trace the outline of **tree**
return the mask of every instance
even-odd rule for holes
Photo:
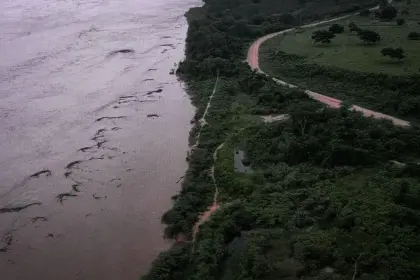
[[[397,16],[397,12],[398,12],[396,8],[392,6],[388,5],[390,6],[386,6],[380,13],[380,18],[384,20],[391,20]]]
[[[311,38],[313,39],[315,43],[321,42],[322,43],[330,43],[333,38],[335,38],[335,36],[332,32],[324,30],[316,30],[318,31],[314,31]]]
[[[380,9],[383,9],[388,5],[388,1],[386,0],[380,0],[380,5],[379,3]]]
[[[399,19],[397,19],[397,24],[400,26],[404,24],[405,24],[405,20],[401,18]]]
[[[374,31],[370,30],[359,30],[358,33],[359,38],[364,42],[367,43],[373,44],[381,40],[381,38],[379,34]]]
[[[295,19],[293,15],[289,13],[283,13],[285,14],[281,14],[278,18],[279,21],[287,25],[291,25]]]
[[[251,22],[256,25],[260,25],[264,22],[264,18],[261,14],[257,14],[255,15],[251,18]]]
[[[362,16],[366,17],[370,15],[371,11],[368,9],[362,9],[364,10],[360,11],[359,15]]]
[[[400,60],[404,58],[405,56],[404,51],[403,49],[399,47],[400,48],[394,48],[389,47],[381,49],[381,52],[383,56],[388,56],[393,59],[397,59]]]
[[[348,26],[349,27],[349,31],[351,32],[356,31],[357,33],[360,29],[354,22],[350,22]]]
[[[408,35],[408,39],[413,40],[420,40],[420,33],[418,32],[410,32]]]
[[[344,32],[344,26],[338,24],[334,24],[330,26],[329,31],[333,33],[333,34],[342,33]]]

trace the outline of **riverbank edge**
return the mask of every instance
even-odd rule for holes
[[[185,89],[191,100],[192,104],[196,110],[191,123],[194,124],[189,133],[189,143],[190,149],[186,159],[189,164],[182,183],[180,194],[173,197],[174,203],[173,207],[166,212],[162,218],[162,222],[167,225],[165,232],[165,236],[177,240],[192,240],[192,230],[199,217],[206,209],[212,205],[213,192],[204,192],[206,198],[201,197],[206,203],[199,206],[192,217],[187,218],[188,227],[183,226],[181,231],[178,225],[174,226],[171,212],[178,206],[179,201],[183,196],[188,195],[188,185],[195,182],[194,174],[211,169],[213,156],[215,149],[226,140],[225,135],[214,142],[210,144],[206,142],[210,140],[215,140],[213,135],[209,137],[210,132],[215,129],[214,126],[208,125],[203,128],[200,122],[212,94],[213,85],[216,80],[217,73],[214,73],[214,77],[204,80],[197,80],[187,75],[177,72],[177,75],[186,85]],[[203,2],[202,6],[190,8],[185,14],[187,21],[189,31],[191,21],[195,18],[200,17],[205,9],[207,5]],[[242,55],[246,57],[247,51],[249,47],[258,36],[247,41],[242,42],[242,47],[244,51]],[[217,96],[223,95],[223,78],[221,78]],[[226,108],[230,104],[228,98],[224,98],[221,105]],[[203,151],[206,155],[206,159],[201,161],[197,159],[197,154],[203,154]],[[346,15],[352,15],[354,12],[343,11],[342,13],[334,14],[334,16]],[[211,175],[205,182],[210,185],[212,184]],[[358,8],[361,10],[373,4],[368,4]],[[326,14],[322,17],[328,19],[332,15]],[[245,66],[246,71],[250,72],[253,70]],[[223,129],[223,125],[218,122],[219,128]],[[200,137],[200,144],[196,145],[198,140],[197,137]],[[187,30],[186,44],[188,44],[188,32]],[[184,61],[188,59],[188,54],[186,49],[186,57]],[[200,162],[200,168],[197,168],[197,162]],[[212,102],[217,103],[218,97]],[[308,21],[302,21],[305,25]]]
[[[221,168],[227,166],[213,161],[213,155],[217,148],[224,143],[228,143],[222,150],[221,161],[227,160],[225,150],[231,147],[228,135],[224,131],[229,129],[223,123],[216,127],[209,125],[202,127],[199,121],[203,115],[212,94],[213,85],[215,84],[217,74],[215,72],[213,78],[202,80],[198,80],[177,71],[177,77],[185,83],[185,91],[189,95],[191,102],[195,109],[195,113],[191,123],[194,124],[189,133],[189,143],[190,149],[187,155],[188,168],[182,181],[180,193],[172,197],[174,204],[162,217],[162,221],[166,226],[164,234],[166,238],[174,239],[175,243],[170,249],[161,253],[153,262],[148,274],[144,275],[141,279],[156,279],[152,276],[174,259],[177,259],[179,268],[190,261],[189,256],[194,249],[193,238],[193,232],[194,226],[199,220],[200,215],[213,205],[214,188],[210,172],[213,165],[216,167],[215,177],[217,182],[222,172],[218,172]],[[204,185],[200,187],[200,199],[193,211],[189,212],[183,223],[177,223],[173,217],[178,215],[177,210],[182,211],[186,209],[192,210],[188,207],[183,207],[182,199],[189,196],[192,193],[197,193],[196,190],[190,191],[191,185],[197,183]],[[226,108],[232,104],[225,98],[221,98],[226,90],[223,87],[224,82],[222,77],[219,81],[218,92],[212,102],[217,104],[210,109],[210,119],[215,107],[221,107]],[[202,6],[190,8],[185,14],[188,25],[188,29],[190,29],[190,22],[195,15],[200,13],[205,9],[205,5],[204,1]],[[242,46],[244,51],[242,55],[245,59],[248,48],[258,36],[242,43]],[[200,141],[199,145],[195,146],[198,140],[197,136],[199,136]],[[348,15],[347,11],[337,15]],[[323,18],[329,18],[330,15],[326,14]],[[247,71],[253,72],[247,65]],[[188,32],[187,30],[186,45],[188,41]],[[210,124],[216,120],[209,119]],[[370,6],[360,7],[360,10]],[[246,61],[240,61],[245,65]]]

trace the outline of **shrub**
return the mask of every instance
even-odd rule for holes
[[[404,50],[401,48],[396,48],[386,47],[388,48],[384,48],[381,50],[381,54],[384,56],[388,56],[393,59],[397,59],[400,60],[404,58],[405,57]]]
[[[420,33],[418,32],[410,32],[408,35],[408,39],[413,40],[420,40]]]
[[[405,24],[405,20],[401,18],[399,19],[397,19],[397,24],[400,26],[404,24]]]
[[[354,22],[350,22],[348,26],[349,27],[349,31],[351,32],[356,31],[357,33],[360,29]]]
[[[371,11],[368,9],[362,9],[364,10],[360,11],[359,15],[362,16],[364,16],[365,17],[370,15]]]
[[[391,20],[397,16],[397,9],[395,7],[391,6],[386,6],[380,13],[380,18],[384,20]]]
[[[338,24],[334,24],[330,26],[329,31],[333,33],[333,34],[342,33],[344,32],[344,26]]]
[[[374,31],[368,30],[361,30],[361,28],[358,32],[358,35],[361,40],[366,43],[370,43],[372,44],[377,42],[381,40],[381,38],[379,34]]]
[[[319,31],[314,31],[311,38],[313,39],[315,43],[321,42],[322,43],[330,43],[333,38],[335,38],[335,36],[332,32],[324,30],[317,30]]]

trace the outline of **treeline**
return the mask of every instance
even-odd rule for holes
[[[254,163],[269,165],[284,163],[291,165],[306,163],[324,168],[331,168],[343,166],[362,167],[374,166],[392,160],[405,162],[410,159],[414,160],[420,157],[420,132],[415,129],[408,129],[396,126],[389,121],[368,121],[361,114],[352,112],[345,108],[339,110],[324,108],[322,112],[310,111],[297,107],[291,113],[291,121],[284,123],[274,123],[263,127],[259,126],[250,132],[247,140],[253,147],[249,154]]]
[[[420,117],[420,98],[418,94],[420,91],[420,75],[404,76],[394,76],[383,74],[357,72],[343,69],[315,64],[307,63],[304,57],[287,54],[280,51],[261,54],[266,56],[270,60],[272,65],[264,65],[265,69],[268,69],[270,73],[274,73],[291,82],[295,82],[299,85],[305,87],[310,78],[311,89],[321,92],[328,92],[346,101],[368,105],[369,108],[386,113],[403,117],[417,119]]]
[[[178,73],[186,74],[195,79],[204,79],[210,76],[214,76],[217,71],[224,76],[231,77],[239,73],[239,65],[244,56],[247,44],[253,39],[269,33],[275,32],[332,14],[336,15],[355,11],[363,7],[371,7],[375,1],[352,0],[341,0],[333,2],[329,0],[321,0],[305,3],[305,1],[287,0],[279,2],[275,0],[206,0],[204,7],[191,9],[187,14],[189,26],[186,43],[186,58],[180,65]]]

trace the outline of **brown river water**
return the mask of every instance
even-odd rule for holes
[[[162,214],[171,207],[171,196],[180,191],[180,179],[187,167],[188,134],[194,110],[181,82],[170,71],[183,58],[187,24],[183,14],[190,8],[201,4],[197,0],[3,0],[0,4],[0,274],[1,280],[24,279],[50,280],[99,279],[104,280],[137,279],[149,269],[151,263],[158,253],[170,246],[171,242],[163,238],[163,226],[160,221]]]

